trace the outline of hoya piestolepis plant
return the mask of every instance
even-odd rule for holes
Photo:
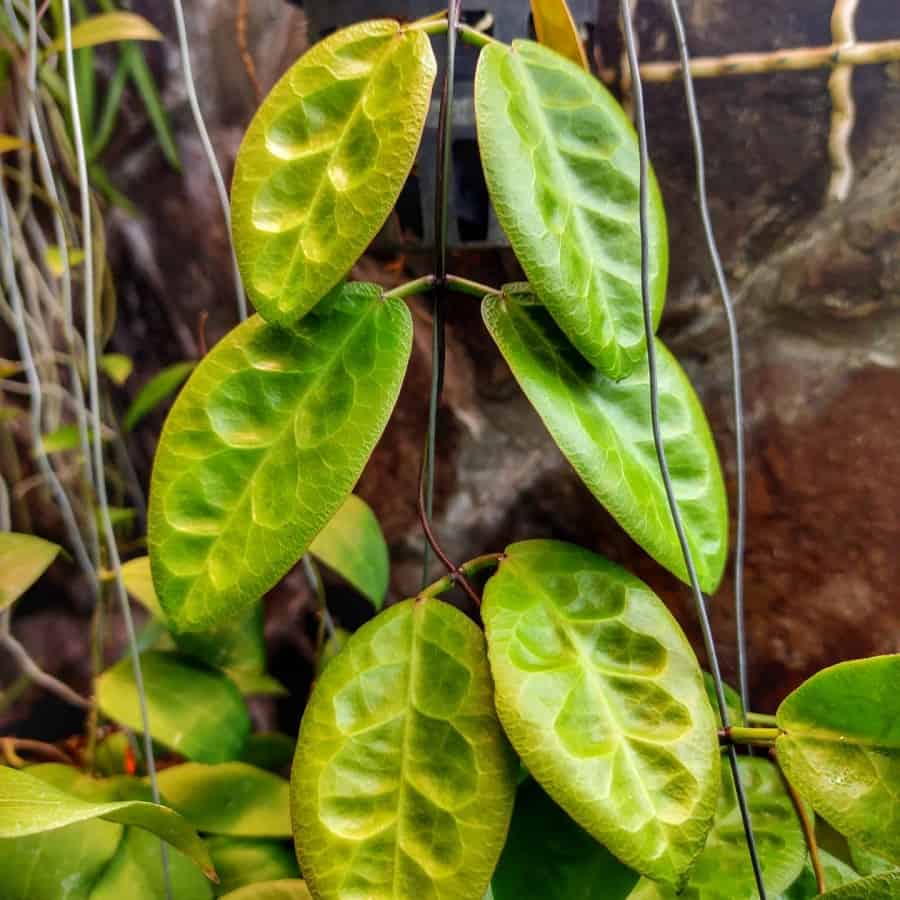
[[[390,291],[344,278],[387,217],[414,162],[437,71],[429,35],[448,30],[446,20],[416,22],[370,21],[336,32],[311,49],[274,88],[251,124],[239,153],[232,190],[233,241],[246,288],[259,313],[224,337],[194,371],[172,409],[160,440],[151,485],[149,555],[158,601],[180,640],[235,624],[297,562],[346,500],[390,417],[411,353],[412,325],[405,297],[434,288],[482,296],[484,324],[554,439],[593,495],[649,554],[681,580],[689,580],[654,447],[641,273],[645,265],[649,313],[654,330],[665,300],[668,244],[662,199],[650,175],[644,249],[639,224],[640,171],[637,138],[614,98],[577,63],[529,40],[503,45],[462,27],[459,34],[481,47],[475,96],[480,152],[492,203],[529,282],[492,288],[441,273]],[[741,794],[721,756],[719,728],[696,657],[679,626],[650,588],[614,563],[574,545],[535,539],[480,556],[364,625],[329,663],[315,686],[299,733],[291,786],[294,841],[306,887],[317,900],[497,897],[643,897],[752,898],[757,892],[741,826]],[[755,829],[761,870],[771,897],[802,889],[812,810],[855,844],[891,865],[900,863],[900,698],[900,657],[845,664],[819,674],[788,698],[767,728],[724,728],[723,740],[768,746],[776,759],[742,757],[737,768]],[[729,549],[727,504],[719,461],[701,405],[677,360],[655,339],[661,429],[687,545],[702,590],[715,592]],[[457,582],[478,598],[469,578],[488,571],[480,612],[484,630],[440,596]],[[803,799],[792,803],[785,776]]]

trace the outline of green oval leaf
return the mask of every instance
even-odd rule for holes
[[[49,567],[61,550],[58,545],[29,534],[9,532],[0,532],[0,610],[9,607],[31,587]]]
[[[508,838],[492,881],[493,900],[623,900],[629,896],[640,877],[620,862],[604,847],[598,843],[557,806],[533,779],[527,779],[518,790]]]
[[[96,14],[75,25],[72,29],[71,38],[73,49],[79,49],[112,42],[134,40],[163,41],[163,35],[145,18],[135,13],[124,11],[115,11]],[[65,36],[59,36],[47,48],[46,53],[61,52],[65,46]]]
[[[150,650],[140,656],[148,708],[151,734],[154,740],[187,758],[198,762],[217,763],[237,758],[241,753],[250,729],[249,713],[237,687],[224,675],[177,654]],[[97,700],[104,715],[135,731],[142,731],[143,726],[130,657],[125,657],[97,678]]]
[[[389,556],[387,544],[376,516],[366,502],[355,495],[350,495],[332,519],[310,544],[309,551],[346,580],[371,601],[376,610],[381,608],[387,591],[389,578]]]
[[[821,817],[843,834],[891,862],[900,864],[900,679],[900,654],[841,663],[817,673],[785,699],[776,713],[777,724],[785,733],[776,740],[778,759],[790,781]]]
[[[719,787],[719,750],[716,728],[694,652],[672,615],[646,585],[606,559],[570,544],[540,540],[511,545],[486,586],[482,608],[498,713],[509,738],[530,772],[571,817],[628,865],[649,877],[679,884],[701,850],[713,818]]]
[[[223,895],[248,885],[256,885],[261,882],[278,881],[288,879],[299,879],[300,872],[292,846],[282,841],[254,838],[238,838],[223,836],[214,836],[208,839],[211,854],[220,880],[217,893]]]
[[[313,900],[312,896],[303,881],[297,880],[281,880],[250,885],[223,896],[222,900]]]
[[[900,871],[896,871],[861,879],[833,890],[831,890],[820,896],[832,900],[897,900],[900,896]]]
[[[338,900],[350,896],[376,896],[383,900],[402,900],[439,896],[448,900],[481,900],[503,846],[515,794],[515,761],[496,719],[483,635],[460,611],[434,598],[396,604],[357,631],[317,682],[302,721],[291,785],[295,840],[301,869],[317,900]]]
[[[850,855],[854,868],[863,876],[868,876],[894,870],[897,867],[875,854],[862,848],[854,841],[848,841]]]
[[[260,598],[300,557],[350,493],[393,409],[411,351],[412,329],[410,311],[400,299],[384,300],[378,286],[350,283],[335,290],[312,313],[290,329],[268,324],[256,316],[236,328],[206,356],[176,401],[163,430],[152,476],[148,538],[153,577],[161,603],[177,630],[191,630],[220,625]]]
[[[163,871],[159,840],[147,833],[135,828],[128,828],[114,856],[91,891],[89,900],[158,900],[166,896],[166,876]],[[212,886],[188,860],[179,854],[168,854],[168,880],[173,898],[189,898],[193,900],[211,900],[215,895]]]
[[[133,800],[97,802],[83,799],[73,794],[65,792],[47,781],[23,771],[0,766],[0,838],[18,838],[50,831],[91,819],[99,819],[146,829],[187,855],[212,879],[216,876],[206,846],[193,827],[173,810],[151,803]]]
[[[680,894],[673,889],[644,880],[633,895],[633,900],[676,900],[680,897],[688,897],[692,900],[755,900],[758,896],[749,856],[729,763],[723,757],[721,768],[722,788],[714,825],[704,849],[695,864],[684,892]],[[785,789],[779,771],[770,761],[760,758],[740,757],[739,767],[749,806],[768,896],[779,895],[798,879],[806,859],[806,847],[801,827],[790,798]]]
[[[528,41],[514,41],[512,48],[494,42],[481,51],[476,77],[475,100],[479,143],[485,176],[496,214],[533,288],[571,342],[593,365],[615,380],[629,374],[646,354],[640,285],[639,168],[637,139],[630,122],[609,92],[589,74],[551,50]],[[665,214],[656,180],[650,179],[650,268],[654,322],[658,322],[665,300],[668,260]]]
[[[483,307],[484,321],[517,380],[554,439],[589,490],[638,544],[676,576],[688,583],[682,551],[673,526],[654,447],[650,419],[649,378],[646,362],[624,381],[612,382],[580,359],[543,309],[521,301],[521,295],[486,298]],[[726,492],[715,446],[699,400],[677,361],[657,339],[662,430],[674,487],[702,589],[713,593],[722,579],[728,548],[728,517]]]
[[[308,51],[281,79],[258,110],[245,136],[237,158],[232,189],[233,242],[247,292],[263,317],[269,321],[294,322],[312,308],[346,273],[376,235],[389,214],[411,169],[421,138],[436,69],[428,36],[419,30],[405,28],[392,20],[362,22],[334,33]]]
[[[825,883],[828,888],[834,888],[850,883],[859,879],[860,875],[849,866],[820,847],[818,851],[819,856],[825,878]],[[815,872],[811,862],[808,858],[798,879],[781,896],[781,900],[812,900],[820,895],[818,889]]]
[[[204,833],[249,837],[291,837],[289,798],[289,785],[286,780],[271,773],[240,762],[233,762],[213,766],[191,763],[170,767],[158,773],[159,788],[167,803]]]
[[[126,432],[133,430],[140,421],[154,409],[172,395],[182,384],[192,372],[196,364],[192,362],[181,362],[165,368],[152,378],[142,387],[129,407],[123,419],[123,427]]]

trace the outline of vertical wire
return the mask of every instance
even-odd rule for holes
[[[130,605],[122,576],[121,563],[110,514],[104,470],[96,344],[92,222],[92,211],[84,139],[79,111],[79,100],[76,82],[72,39],[71,0],[62,0],[67,82],[77,166],[82,224],[84,308],[85,336],[91,422],[91,439],[99,512],[110,567],[115,574],[116,591],[127,635],[144,736],[144,751],[153,802],[158,804],[160,800],[140,655]],[[167,898],[172,899],[172,893],[166,843],[160,840],[161,861]]]
[[[232,260],[232,267],[236,293],[239,319],[244,322],[248,315],[246,298],[232,241],[230,204],[224,180],[203,116],[196,90],[190,57],[190,48],[186,25],[183,5],[181,0],[173,0],[173,8],[175,16],[184,81],[189,103],[195,123],[213,179],[225,222]]]
[[[43,403],[43,391],[29,340],[23,300],[16,276],[12,250],[12,234],[9,220],[13,211],[6,191],[5,182],[0,182],[0,236],[2,240],[2,266],[5,289],[13,312],[14,326],[18,348],[29,387],[30,423],[33,452],[38,467],[49,486],[59,508],[67,538],[80,568],[96,590],[98,586],[97,576],[78,527],[77,521],[68,496],[55,471],[50,464],[42,443],[41,426]]]
[[[67,235],[61,212],[60,197],[53,174],[43,128],[38,111],[37,76],[37,13],[35,0],[29,0],[28,88],[29,94],[29,119],[32,139],[36,149],[41,180],[50,200],[53,228],[60,254],[63,309],[63,317],[69,354],[68,369],[76,404],[76,421],[83,468],[89,485],[96,491],[96,484],[90,452],[84,391],[76,357],[75,325],[73,311],[71,271]],[[86,518],[92,560],[96,569],[100,562],[99,541],[96,519],[91,513]]]
[[[727,322],[730,348],[737,479],[736,543],[734,561],[734,595],[739,686],[744,714],[744,725],[750,708],[749,683],[744,601],[744,564],[746,540],[746,473],[745,430],[740,341],[736,313],[715,237],[708,201],[703,140],[700,119],[690,67],[690,58],[685,29],[677,0],[670,0],[671,13],[677,37],[683,75],[688,114],[694,150],[698,201],[707,247],[718,284]]]
[[[455,63],[457,40],[457,27],[460,15],[461,0],[450,0],[447,13],[448,20],[446,61],[438,123],[436,164],[434,276],[432,342],[432,372],[425,454],[425,464],[422,469],[424,504],[427,520],[431,520],[433,511],[437,417],[443,385],[446,350],[445,319],[445,302],[447,269],[448,205],[452,142],[452,110],[454,97]],[[423,552],[423,587],[428,584],[431,549],[430,543],[426,540]]]
[[[729,727],[728,711],[716,649],[705,601],[687,539],[670,475],[660,422],[658,377],[652,315],[649,267],[649,199],[648,190],[649,168],[647,132],[642,83],[637,56],[633,24],[629,13],[628,0],[620,0],[626,44],[633,77],[633,92],[640,158],[640,216],[642,305],[649,374],[651,421],[655,448],[673,522],[681,548],[693,593],[706,651],[715,684],[718,707],[724,729]],[[726,751],[728,756],[748,847],[751,863],[759,894],[760,900],[766,900],[766,892],[735,747],[730,743]]]

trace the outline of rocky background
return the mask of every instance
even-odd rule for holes
[[[749,511],[746,592],[753,706],[764,712],[813,671],[842,659],[900,650],[900,452],[900,71],[896,64],[858,68],[853,82],[859,117],[851,145],[858,175],[845,204],[827,203],[829,103],[826,70],[698,81],[713,215],[742,330],[748,427]],[[689,591],[640,553],[598,506],[555,448],[481,326],[477,302],[453,298],[449,315],[447,384],[440,419],[435,525],[450,555],[459,562],[525,537],[551,536],[577,542],[623,562],[656,587],[700,646]],[[135,357],[138,369],[130,393],[167,362],[197,356],[198,317],[207,312],[206,338],[212,345],[236,320],[226,232],[180,79],[173,39],[149,52],[175,120],[186,171],[181,176],[167,168],[136,107],[110,155],[115,181],[136,204],[140,219],[111,214],[109,235],[119,294],[119,320],[112,348]],[[684,363],[704,399],[734,491],[733,441],[727,336],[695,205],[693,161],[680,83],[647,86],[651,151],[670,217],[672,272],[662,335]],[[417,331],[412,367],[395,415],[358,488],[381,519],[393,549],[393,595],[405,596],[418,587],[422,541],[415,514],[416,483],[427,410],[431,318],[426,304],[413,301]],[[682,0],[692,51],[701,56],[830,43],[828,0]],[[235,42],[236,0],[190,0],[188,12],[197,85],[214,144],[228,173],[256,101]],[[273,672],[304,696],[309,677],[309,596],[296,572],[269,598]],[[305,14],[279,0],[252,0],[248,43],[265,90],[307,45]],[[61,674],[83,679],[87,633],[56,655],[42,651],[66,619],[39,604],[20,624],[39,659],[55,658]],[[427,254],[375,248],[360,264],[357,275],[392,285],[427,270]],[[677,54],[664,3],[643,1],[638,18],[643,59],[672,60]],[[455,251],[450,269],[495,284],[520,277],[508,250]],[[861,41],[900,37],[897,0],[863,0],[856,25]],[[727,677],[734,678],[734,619],[728,581],[710,604]],[[143,425],[132,446],[139,469],[146,477],[161,417]],[[168,0],[141,0],[133,6],[175,38]],[[601,3],[597,41],[606,48],[617,48],[616,7]],[[353,627],[366,615],[364,606],[336,589],[337,617]],[[294,721],[298,708],[282,709],[282,723]]]

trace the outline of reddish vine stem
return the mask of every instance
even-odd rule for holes
[[[249,50],[247,35],[247,27],[249,15],[249,0],[238,0],[238,6],[235,24],[236,30],[236,41],[244,68],[255,95],[257,104],[262,102],[262,90],[253,58]]]
[[[824,894],[827,889],[826,881],[816,838],[814,825],[809,816],[800,796],[785,774],[778,761],[776,750],[772,748],[769,753],[779,772],[799,818],[815,875],[818,894]]]
[[[425,491],[426,485],[425,471],[428,459],[427,454],[423,454],[423,459],[419,481],[418,500],[417,504],[419,519],[428,544],[448,571],[451,577],[473,601],[480,608],[481,599],[461,568],[455,565],[443,549],[431,525],[427,511]]]

